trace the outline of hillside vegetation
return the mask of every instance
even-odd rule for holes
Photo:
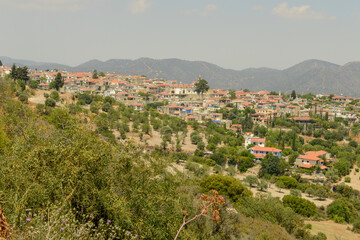
[[[98,103],[102,103],[102,113],[98,116],[80,105],[69,104],[62,107],[54,107],[39,105],[34,109],[14,98],[15,94],[19,96],[30,90],[25,88],[22,94],[19,86],[9,79],[0,79],[0,197],[1,207],[6,220],[2,218],[0,223],[8,223],[8,227],[0,233],[4,238],[22,239],[173,239],[183,223],[183,219],[189,219],[198,214],[205,195],[211,197],[210,191],[215,190],[225,197],[226,202],[219,207],[218,214],[208,213],[209,217],[201,217],[184,227],[177,239],[326,239],[323,234],[312,236],[304,222],[304,218],[282,203],[279,199],[264,195],[259,197],[255,196],[238,180],[231,176],[211,175],[190,167],[188,171],[171,173],[167,170],[169,166],[179,159],[179,153],[173,154],[166,150],[168,134],[186,131],[179,123],[169,127],[175,120],[167,119],[169,126],[161,126],[164,143],[159,149],[146,154],[143,148],[132,142],[114,138],[111,128],[120,129],[126,140],[126,127],[112,120],[118,111],[121,116],[132,113],[126,121],[137,122],[133,119],[138,114],[118,103],[98,97]],[[221,164],[221,158],[214,157],[213,161]],[[106,103],[111,105],[107,112],[103,109]],[[110,110],[116,105],[116,111]],[[153,116],[155,122],[159,119]],[[147,129],[141,128],[145,133]]]

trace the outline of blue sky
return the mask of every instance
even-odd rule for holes
[[[360,60],[360,1],[356,0],[301,0],[277,1],[273,0],[147,0],[0,0],[0,19],[2,33],[0,37],[0,55],[9,57],[42,61],[49,61],[72,65],[76,65],[91,59],[107,60],[116,58],[125,59],[134,59],[142,57],[149,57],[158,59],[173,58],[208,61],[222,67],[240,70],[251,67],[267,67],[283,69],[307,59],[319,59],[339,64]]]

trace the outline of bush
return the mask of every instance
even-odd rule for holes
[[[310,201],[297,196],[291,195],[285,195],[282,200],[283,200],[284,207],[285,206],[292,208],[294,211],[295,212],[301,215],[306,217],[310,217],[316,214],[317,213],[316,206],[313,202]]]
[[[354,206],[348,201],[344,199],[336,199],[328,206],[326,211],[327,215],[335,221],[340,222],[344,221],[348,223],[350,222],[358,216],[357,212]]]
[[[112,106],[108,103],[104,103],[106,104],[103,104],[102,109],[102,111],[107,112],[111,109]]]
[[[55,107],[56,105],[56,101],[55,100],[51,98],[47,98],[45,102],[45,105],[49,107]]]
[[[28,95],[24,93],[21,93],[18,97],[19,101],[21,101],[23,103],[28,103]]]
[[[354,221],[352,231],[356,233],[360,233],[360,219],[359,218]]]
[[[247,170],[255,165],[253,160],[249,157],[241,157],[238,159],[237,166],[240,172],[246,172]]]
[[[258,178],[254,175],[249,175],[243,180],[248,183],[250,187],[254,187],[253,186],[258,184],[259,180],[258,182]]]
[[[200,185],[203,189],[205,191],[209,191],[213,189],[218,191],[221,194],[225,195],[229,197],[231,201],[235,202],[239,200],[243,197],[248,197],[252,196],[252,192],[242,185],[242,183],[238,180],[233,177],[215,174],[210,176],[206,177],[201,180]]]
[[[301,191],[297,189],[290,189],[290,195],[297,196],[297,197],[301,197],[302,195]]]
[[[85,101],[83,99],[79,99],[77,102],[78,105],[86,105]]]
[[[81,100],[86,104],[88,104],[92,103],[93,99],[93,97],[87,93],[83,93],[85,94],[79,94],[78,97],[78,101]]]
[[[322,188],[317,189],[314,193],[314,196],[318,197],[320,200],[324,199],[328,197],[328,194],[326,190]]]
[[[59,101],[60,99],[60,97],[58,91],[54,91],[56,90],[52,91],[50,94],[50,97],[56,101]]]
[[[49,98],[51,96],[47,93],[45,93],[43,94],[45,98]]]
[[[30,80],[29,85],[30,88],[34,89],[38,88],[39,82],[35,80]]]
[[[226,162],[226,158],[224,154],[220,152],[218,152],[218,151],[214,153],[209,157],[213,160],[219,165],[223,166],[223,164],[224,166]]]
[[[172,154],[172,158],[174,158],[176,160],[187,160],[188,156],[185,152],[180,152]]]
[[[284,176],[282,176],[278,178],[278,181],[282,181],[284,184],[285,188],[289,189],[296,188],[297,188],[298,183],[296,179],[292,177]]]
[[[91,104],[90,107],[90,111],[93,113],[98,114],[99,110],[99,107],[95,104]]]
[[[351,178],[349,177],[345,177],[345,180],[343,180],[347,183],[350,183],[351,182]]]

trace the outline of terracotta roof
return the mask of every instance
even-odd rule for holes
[[[281,152],[281,150],[279,149],[269,147],[265,147],[255,146],[251,149],[254,151],[258,151],[271,152]]]
[[[313,165],[305,163],[303,164],[302,164],[298,167],[305,168],[309,168],[313,167]]]

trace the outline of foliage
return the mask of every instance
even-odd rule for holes
[[[247,197],[252,195],[252,192],[242,185],[242,183],[233,177],[215,174],[204,178],[201,180],[200,185],[203,189],[206,192],[211,190],[212,189],[217,190],[219,193],[229,197],[231,201],[235,201],[234,202],[238,201],[243,197]]]
[[[295,178],[287,176],[282,176],[278,178],[278,181],[282,181],[284,183],[284,187],[288,189],[296,188],[298,184],[297,180]]]
[[[81,100],[82,100],[87,104],[91,104],[93,100],[93,98],[90,94],[86,93],[82,93],[84,94],[78,94],[78,101]]]
[[[28,95],[25,93],[21,93],[18,97],[19,101],[21,101],[23,103],[28,103]]]
[[[199,79],[195,84],[195,92],[197,92],[199,94],[203,94],[203,93],[208,91],[210,87],[209,88],[208,82],[204,79],[200,79],[199,77]]]
[[[334,219],[336,217],[340,217],[344,221],[349,223],[357,217],[358,215],[355,208],[354,207],[350,202],[344,199],[336,199],[328,206],[326,212],[329,217]]]
[[[52,91],[50,94],[50,98],[54,99],[55,101],[59,101],[60,100],[59,93],[58,91]]]
[[[285,195],[282,200],[284,205],[289,207],[293,209],[294,211],[295,212],[301,215],[306,217],[310,217],[316,214],[317,213],[316,206],[313,202],[310,201],[297,196],[291,195]]]
[[[288,166],[288,165],[284,159],[278,157],[271,154],[268,154],[262,159],[261,164],[261,168],[259,172],[259,176],[262,177],[266,175],[282,175],[285,171],[285,170]]]
[[[64,83],[64,81],[60,72],[58,72],[56,76],[54,81],[51,82],[50,87],[56,89],[58,92],[60,88],[63,87]]]
[[[107,112],[109,112],[112,107],[110,103],[104,103],[102,106],[102,111]]]
[[[55,100],[51,98],[47,98],[45,101],[45,105],[49,107],[55,107],[56,105],[56,101]]]
[[[328,194],[326,190],[322,188],[317,189],[314,193],[314,196],[318,197],[320,200],[324,199],[328,197]]]
[[[259,183],[258,178],[254,175],[249,175],[243,180],[248,183],[250,187],[254,187],[253,186],[258,184]]]
[[[37,89],[39,84],[39,82],[35,80],[30,80],[29,83],[29,87],[33,89]]]

